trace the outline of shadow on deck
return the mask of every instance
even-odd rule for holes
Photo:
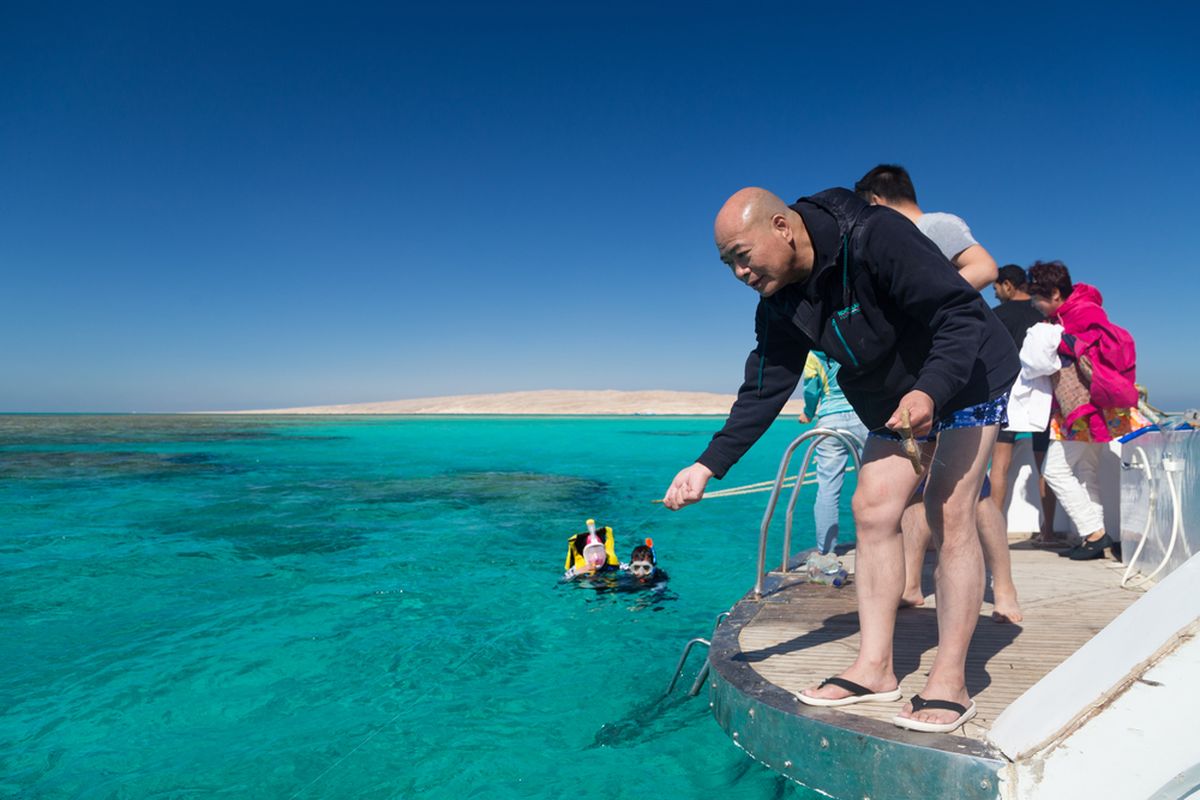
[[[1074,562],[1021,541],[1011,546],[1013,573],[1025,619],[1018,625],[992,621],[990,605],[983,607],[968,655],[966,680],[978,710],[977,718],[951,736],[904,731],[890,722],[904,702],[857,705],[835,709],[811,708],[796,701],[795,693],[845,669],[853,661],[860,641],[853,583],[841,588],[809,584],[795,575],[771,575],[762,600],[742,599],[716,633],[710,655],[713,671],[710,688],[715,716],[739,746],[776,770],[835,797],[863,797],[865,789],[893,786],[897,796],[996,797],[996,777],[1006,762],[988,743],[985,735],[999,713],[1134,602],[1143,593],[1119,588],[1121,566],[1111,561]],[[895,668],[905,700],[922,689],[937,648],[936,604],[931,594],[923,607],[899,610],[895,638]],[[924,586],[932,587],[933,553],[926,560]],[[905,782],[921,771],[935,783]],[[843,562],[853,572],[853,554],[846,555]]]

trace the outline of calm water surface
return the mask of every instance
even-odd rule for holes
[[[750,588],[764,495],[711,500],[674,515],[653,504],[676,471],[696,457],[721,421],[709,418],[319,418],[0,416],[0,797],[492,798],[643,797],[808,798],[807,792],[778,778],[735,748],[709,715],[704,698],[661,697],[684,641],[710,632],[714,617]],[[664,594],[606,594],[559,582],[566,540],[589,516],[616,528],[621,556],[649,535],[672,579]],[[798,424],[781,420],[717,488],[768,479]],[[812,519],[800,512],[799,534],[808,545]]]

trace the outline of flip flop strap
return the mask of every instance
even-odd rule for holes
[[[846,690],[852,693],[853,696],[862,696],[876,693],[873,690],[846,679],[834,676],[825,679],[821,683],[818,688],[822,688],[827,685],[832,685]]]
[[[960,717],[967,712],[966,706],[952,701],[935,699],[929,700],[923,698],[919,695],[915,695],[910,699],[913,713],[927,709],[932,710],[945,710],[954,712]]]

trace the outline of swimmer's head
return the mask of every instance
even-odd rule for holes
[[[630,559],[629,572],[635,578],[641,580],[648,580],[653,576],[656,570],[656,561],[652,546],[646,545],[639,545],[633,549]]]
[[[583,550],[583,557],[588,566],[593,569],[599,569],[605,565],[607,561],[607,555],[605,546],[596,534],[589,534],[587,542]]]

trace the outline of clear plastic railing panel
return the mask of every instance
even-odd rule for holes
[[[1186,430],[1147,433],[1123,445],[1120,495],[1122,556],[1127,564],[1134,563],[1133,572],[1160,581],[1200,550],[1200,432]]]

